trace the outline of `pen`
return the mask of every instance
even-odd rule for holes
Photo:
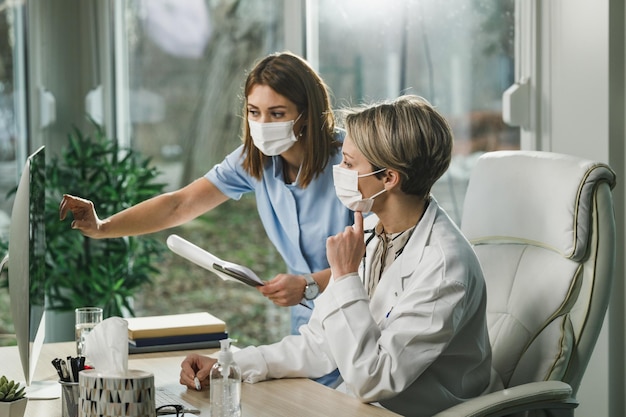
[[[83,368],[83,366],[81,366],[81,357],[69,357],[68,361],[69,360],[71,364],[71,369],[73,382],[78,382],[79,380],[79,373]]]
[[[61,359],[60,361],[60,365],[62,372],[63,377],[62,380],[66,382],[71,382],[69,373],[66,362],[65,360]]]
[[[194,376],[194,381],[196,390],[199,391],[201,390],[201,384],[197,376],[195,378]]]
[[[61,381],[66,382],[79,382],[79,373],[84,369],[93,369],[85,364],[85,357],[81,356],[79,357],[75,357],[67,356],[67,360],[59,358],[54,358],[51,362],[55,369]]]
[[[59,376],[60,380],[64,380],[62,379],[64,378],[60,363],[60,359],[58,358],[56,358],[52,360],[52,364],[57,372]]]
[[[78,377],[76,365],[74,360],[75,359],[70,356],[68,356],[66,362],[68,366],[68,371],[70,378],[70,382],[77,382],[77,375]]]

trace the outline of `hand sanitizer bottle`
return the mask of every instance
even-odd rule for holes
[[[234,362],[232,354],[230,350],[230,339],[220,340],[221,348],[218,357],[218,361],[213,365],[210,375],[210,417],[241,417],[241,371],[238,365]]]

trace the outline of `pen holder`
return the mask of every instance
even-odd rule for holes
[[[155,400],[154,377],[152,373],[136,370],[129,370],[123,375],[110,376],[101,374],[94,370],[81,371],[79,378],[79,417],[155,417]]]
[[[62,417],[78,417],[79,386],[79,382],[70,382],[58,381],[61,385],[62,389]]]

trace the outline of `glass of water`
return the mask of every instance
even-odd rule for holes
[[[103,311],[101,307],[84,307],[75,309],[75,333],[77,353],[78,356],[84,356],[84,349],[85,339],[90,332],[96,325],[102,321]]]

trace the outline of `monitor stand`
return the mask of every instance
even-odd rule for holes
[[[32,381],[30,385],[26,386],[25,393],[26,397],[30,400],[46,400],[60,398],[61,394],[61,384],[57,381]]]
[[[27,388],[25,388],[25,396],[31,400],[44,400],[60,398],[61,394],[61,385],[58,381],[52,380],[45,380],[39,381],[33,380],[34,371],[39,362],[38,360],[44,343],[45,335],[45,331],[37,331],[33,342],[29,345],[30,353],[29,358],[30,364],[28,370],[30,374],[30,383],[20,383]],[[43,313],[40,328],[45,329],[46,314]],[[50,369],[53,369],[52,365],[50,363]]]

